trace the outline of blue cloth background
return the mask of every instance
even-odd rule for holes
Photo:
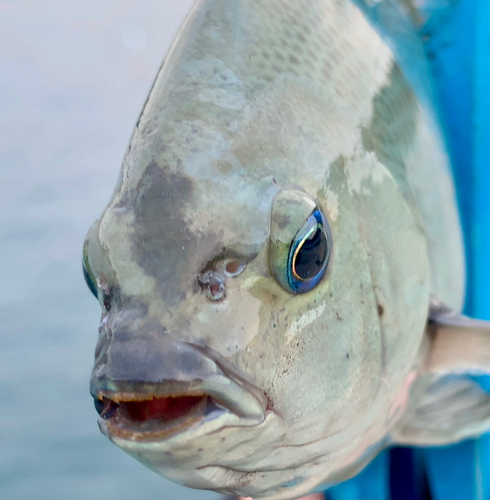
[[[450,151],[464,234],[467,260],[467,296],[464,313],[490,321],[490,0],[428,0],[422,10],[428,20],[420,30],[436,84],[438,104]],[[329,490],[326,495],[329,500],[450,500],[490,500],[490,433],[479,439],[467,441],[453,446],[422,449],[398,448],[383,453],[358,476]],[[490,391],[490,377],[479,377],[480,384]]]

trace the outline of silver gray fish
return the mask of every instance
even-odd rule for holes
[[[364,5],[348,0],[199,0],[190,13],[166,59],[138,121],[113,198],[88,235],[84,247],[84,271],[89,286],[101,302],[102,314],[91,384],[102,432],[114,443],[156,472],[187,486],[274,500],[297,498],[323,483],[333,484],[353,476],[382,449],[393,444],[449,444],[490,429],[490,397],[469,375],[490,371],[489,325],[460,316],[464,292],[464,260],[461,233],[445,145],[432,104],[431,88],[421,43],[403,6],[387,0]],[[379,23],[368,14],[377,8]]]

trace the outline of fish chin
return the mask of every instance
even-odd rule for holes
[[[270,450],[279,447],[287,432],[286,426],[280,417],[271,410],[266,410],[264,421],[255,424],[224,409],[212,411],[198,422],[163,438],[151,440],[137,440],[128,435],[124,436],[113,433],[106,420],[100,419],[99,424],[103,433],[115,444],[146,466],[160,475],[185,486],[197,489],[209,489],[225,494],[249,496],[256,498],[294,498],[284,488],[286,483],[296,485],[306,492],[312,487],[308,484],[301,488],[298,472],[287,469],[268,470],[268,466],[257,466],[257,458],[270,454]]]
[[[175,482],[190,488],[211,490],[224,494],[271,500],[292,500],[302,496],[328,481],[334,484],[338,481],[339,466],[345,463],[345,457],[355,451],[350,444],[345,443],[330,446],[327,436],[311,442],[291,445],[291,434],[296,434],[275,411],[267,409],[262,422],[254,423],[250,420],[236,415],[224,408],[217,408],[198,421],[182,427],[175,432],[150,439],[139,440],[128,434],[115,433],[106,420],[100,419],[99,424],[102,431],[112,442],[153,471]],[[349,471],[342,470],[343,480],[356,474],[372,457],[372,453],[366,458],[361,452]]]

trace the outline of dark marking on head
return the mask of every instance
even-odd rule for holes
[[[334,185],[338,193],[347,188],[345,171],[346,161],[344,155],[339,155],[336,159],[329,164],[329,174],[325,181],[324,185],[321,186],[316,195],[318,199],[323,200],[327,198],[326,189],[330,186]]]
[[[330,165],[330,170],[334,170],[336,171],[338,170],[342,172],[345,170],[345,165],[346,163],[345,158],[343,155],[339,155]]]
[[[346,358],[349,359],[350,359],[350,357],[349,353],[346,353]]]
[[[146,169],[138,185],[134,203],[135,225],[135,232],[132,243],[132,250],[137,262],[146,273],[158,281],[158,292],[167,304],[174,305],[182,300],[187,290],[192,290],[198,268],[204,257],[210,254],[220,239],[217,234],[202,234],[190,231],[185,222],[184,209],[193,202],[193,181],[185,175],[171,171],[168,167],[152,162]]]
[[[404,158],[412,145],[415,137],[416,131],[417,98],[409,82],[405,77],[397,64],[393,63],[388,82],[374,98],[373,103],[373,114],[370,124],[362,129],[362,141],[366,150],[375,152],[379,161],[389,169],[397,181],[405,178],[405,169]]]
[[[384,307],[380,304],[379,303],[377,307],[378,315],[381,317],[383,315],[384,311]]]

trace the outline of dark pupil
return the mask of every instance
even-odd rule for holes
[[[294,264],[296,273],[301,279],[306,280],[314,277],[321,269],[327,254],[327,241],[324,233],[319,227],[308,239],[307,237],[296,256]]]

